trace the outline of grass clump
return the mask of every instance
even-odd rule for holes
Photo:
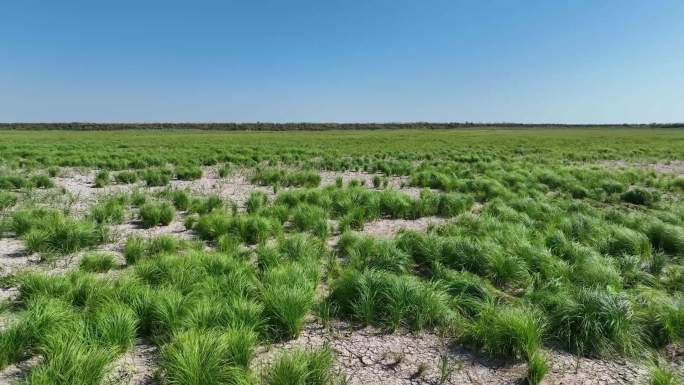
[[[656,202],[659,198],[657,194],[652,191],[647,190],[642,188],[635,187],[628,190],[621,195],[622,201],[633,204],[638,205],[642,205],[649,206]]]
[[[89,218],[96,223],[101,224],[119,224],[123,222],[124,216],[124,205],[122,199],[109,199],[104,202],[93,206],[90,210]]]
[[[201,178],[203,173],[201,168],[197,166],[187,166],[183,167],[177,167],[175,171],[176,178],[180,180],[196,180]]]
[[[188,210],[191,212],[196,213],[202,215],[209,213],[215,210],[223,207],[224,203],[221,198],[217,195],[210,195],[203,198],[193,198],[190,202]]]
[[[225,178],[229,176],[233,173],[233,169],[231,164],[227,163],[223,165],[218,169],[218,174],[220,178]]]
[[[174,337],[172,341],[162,350],[160,367],[168,384],[192,385],[250,384],[249,378],[245,371],[237,366],[246,364],[245,359],[251,356],[252,346],[249,346],[249,339],[241,339],[242,335],[226,333],[215,330],[190,330]]]
[[[654,249],[673,256],[684,256],[684,227],[672,225],[657,221],[651,221],[644,225],[644,231],[648,237]]]
[[[39,348],[49,336],[74,323],[77,319],[77,314],[62,300],[38,297],[32,300],[29,295],[25,311],[20,314],[19,320],[6,327],[0,334],[0,368],[3,368],[9,364],[17,362],[37,352]],[[32,279],[27,276],[21,279]],[[28,291],[24,289],[24,294]]]
[[[145,182],[148,187],[161,186],[165,186],[169,184],[170,180],[170,174],[168,170],[162,169],[146,169],[142,174],[142,178]]]
[[[366,237],[347,232],[342,235],[337,245],[339,254],[348,258],[349,265],[358,270],[370,269],[387,271],[397,273],[406,273],[411,271],[413,263],[409,255],[404,251],[397,247],[396,242],[389,240],[376,240],[370,237]]]
[[[164,253],[173,253],[177,251],[182,246],[178,239],[170,235],[165,234],[159,236],[148,239],[146,246],[146,250],[147,254],[154,255]]]
[[[368,270],[362,272],[354,270],[346,270],[333,285],[330,299],[338,308],[341,316],[366,324],[374,324],[386,327],[390,330],[396,330],[399,326],[404,326],[412,330],[421,330],[428,327],[444,325],[450,320],[453,315],[449,307],[448,295],[438,285],[420,281],[416,277],[405,275],[397,275],[385,272]]]
[[[200,217],[194,227],[194,229],[203,239],[216,240],[221,236],[227,234],[231,234],[245,242],[255,244],[263,241],[282,232],[282,226],[278,220],[257,215],[242,215],[234,216],[220,210],[216,210]]]
[[[465,212],[473,206],[474,200],[471,196],[463,194],[451,193],[441,194],[438,204],[437,212],[440,216],[447,217],[452,217]]]
[[[136,207],[139,207],[146,203],[148,199],[148,197],[145,193],[145,192],[139,189],[137,189],[131,193],[130,200],[131,204]]]
[[[138,174],[134,172],[128,171],[121,171],[114,176],[114,180],[119,184],[132,184],[138,181]]]
[[[15,217],[15,225],[21,227],[22,238],[29,252],[68,254],[84,248],[93,246],[105,240],[107,234],[106,228],[96,225],[89,221],[72,219],[64,216],[57,212],[43,213],[34,211],[28,214],[28,218]],[[29,222],[19,223],[26,220]]]
[[[159,225],[164,226],[169,225],[175,216],[175,210],[172,205],[166,202],[156,203],[151,202],[143,205],[140,209],[139,215],[142,226],[148,228]]]
[[[90,318],[90,325],[94,335],[100,344],[114,350],[120,354],[132,347],[135,339],[138,323],[136,315],[130,307],[120,303],[109,303],[100,307]]]
[[[265,169],[258,168],[252,177],[250,182],[262,185],[281,186],[290,187],[288,186],[305,187],[317,187],[320,183],[321,179],[319,173],[312,171],[294,171],[279,169],[273,169],[269,168]]]
[[[297,350],[282,354],[267,370],[265,374],[265,384],[270,385],[323,385],[330,384],[332,380],[331,369],[333,358],[331,348],[325,347],[317,350]]]
[[[596,289],[578,288],[580,289],[563,290],[553,293],[538,293],[543,297],[539,299],[548,315],[552,337],[569,350],[581,354],[614,355],[635,355],[642,351],[644,344],[644,332],[632,304],[624,294],[612,292],[602,289]]]
[[[6,210],[7,209],[15,205],[17,201],[17,197],[14,193],[2,190],[0,190],[0,211]]]
[[[54,183],[50,178],[49,176],[45,175],[34,175],[36,176],[32,176],[30,180],[32,185],[33,186],[37,188],[49,188],[54,187]]]
[[[304,318],[314,304],[315,286],[316,279],[310,279],[311,273],[306,271],[306,267],[299,264],[290,262],[280,264],[269,269],[264,273],[263,282],[262,298],[265,308],[265,312],[274,331],[277,336],[293,338],[298,336],[304,324]]]
[[[103,273],[108,271],[116,267],[116,263],[113,256],[107,253],[91,253],[84,256],[80,261],[79,268],[84,271],[98,273]]]
[[[301,204],[294,208],[293,213],[292,221],[297,230],[302,231],[310,231],[317,236],[326,237],[329,231],[326,212],[321,207],[305,204]]]
[[[107,368],[116,355],[113,350],[100,347],[94,344],[80,336],[64,332],[48,336],[41,351],[44,362],[34,369],[26,380],[26,385],[96,385],[101,383],[106,373]]]
[[[94,187],[99,188],[105,187],[111,183],[111,177],[108,171],[104,170],[102,170],[96,175],[94,183]]]
[[[537,385],[541,384],[549,369],[549,364],[546,358],[539,350],[535,352],[531,353],[527,359],[527,378],[528,384],[533,385]]]
[[[191,200],[189,195],[186,191],[180,190],[175,190],[170,193],[170,198],[173,204],[176,209],[181,211],[185,211],[189,209]]]
[[[675,372],[667,363],[656,362],[650,365],[648,385],[682,385],[682,380]]]
[[[475,322],[466,329],[466,337],[469,342],[480,349],[491,355],[510,358],[528,358],[540,349],[544,327],[544,323],[540,314],[536,311],[530,308],[505,305],[487,305],[481,311]]]
[[[170,254],[178,251],[181,246],[181,242],[171,235],[162,235],[148,239],[133,235],[128,238],[124,247],[123,253],[128,265],[132,265],[147,257],[162,254]]]
[[[18,175],[14,175],[0,174],[0,190],[15,190],[30,187],[31,185],[30,181],[22,176]]]
[[[248,199],[245,204],[248,213],[256,213],[267,206],[268,202],[268,198],[264,192],[256,191],[251,193]]]
[[[123,253],[126,260],[126,263],[130,265],[135,263],[142,258],[145,252],[145,244],[144,240],[140,237],[136,236],[129,236],[124,247]]]

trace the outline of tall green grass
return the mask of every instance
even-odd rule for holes
[[[165,226],[170,224],[175,216],[175,210],[172,205],[166,202],[158,203],[154,203],[146,203],[140,208],[139,215],[142,226],[146,228],[154,227],[158,225]]]
[[[297,350],[281,354],[276,360],[268,369],[265,374],[264,382],[268,385],[289,385],[293,384],[310,385],[320,385],[331,384],[333,377],[331,371],[333,357],[330,348],[325,347],[317,350]]]

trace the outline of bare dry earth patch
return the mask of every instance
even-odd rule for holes
[[[32,369],[40,364],[42,360],[40,356],[35,356],[20,362],[13,364],[7,366],[7,367],[0,371],[0,385],[18,384],[27,377]]]
[[[358,171],[320,171],[321,181],[321,186],[334,185],[338,177],[341,177],[344,185],[346,185],[353,180],[363,181],[363,186],[370,189],[374,189],[372,181],[375,176],[388,179],[388,183],[387,187],[403,192],[412,197],[418,197],[420,194],[421,188],[413,187],[409,187],[408,184],[410,178],[407,176],[397,177],[399,176],[386,176],[380,173],[370,173]]]
[[[94,183],[98,170],[93,170],[83,171],[76,169],[68,169],[63,171],[63,175],[52,178],[56,187],[61,188],[68,192],[74,203],[70,207],[72,215],[79,217],[84,216],[92,205],[95,204],[100,196],[106,196],[121,193],[129,193],[136,189],[143,188],[143,184],[139,182],[132,184],[113,184],[98,188],[94,187]]]
[[[646,163],[632,162],[621,160],[608,160],[600,162],[602,166],[613,169],[624,169],[635,168],[654,171],[660,173],[673,174],[679,176],[684,176],[684,160],[673,160],[665,162]]]
[[[110,372],[102,382],[106,385],[113,385],[117,384],[136,385],[150,384],[154,383],[155,373],[158,367],[157,362],[159,358],[159,353],[157,347],[142,340],[138,339],[132,349],[126,352],[116,360]]]
[[[260,348],[253,363],[253,369],[260,374],[278,354],[295,349],[309,349],[328,346],[333,350],[335,358],[333,370],[341,378],[345,378],[348,384],[388,384],[397,385],[420,384],[471,384],[475,385],[496,384],[522,384],[526,375],[526,364],[522,362],[506,361],[480,356],[458,345],[454,345],[432,333],[413,334],[399,331],[390,335],[370,326],[355,330],[343,322],[336,322],[331,329],[317,324],[309,324],[297,339]],[[642,383],[648,371],[640,365],[624,361],[615,361],[580,358],[559,351],[548,351],[551,367],[544,383],[562,385],[622,385]]]
[[[201,178],[193,181],[171,180],[171,184],[172,188],[186,190],[195,195],[199,195],[206,196],[215,194],[226,200],[233,202],[240,208],[244,208],[246,202],[252,192],[259,191],[265,193],[271,200],[275,195],[272,188],[268,186],[262,186],[254,184],[249,181],[249,170],[243,169],[237,170],[232,174],[224,178],[220,178],[215,168],[208,167],[203,170],[203,174]]]
[[[23,241],[15,238],[2,238],[0,241],[0,277],[10,275],[25,269],[29,266],[38,262],[39,258],[35,255],[28,255],[25,249]]]
[[[432,226],[436,226],[444,223],[449,219],[433,216],[409,220],[405,219],[381,219],[369,222],[364,225],[363,233],[366,235],[378,238],[390,238],[404,230],[418,231],[423,232]]]

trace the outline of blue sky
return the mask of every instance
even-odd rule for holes
[[[172,1],[47,1],[21,0],[0,3],[0,121],[241,121],[335,121],[339,122],[394,121],[561,122],[565,123],[652,122],[684,121],[684,1],[514,1],[371,1]]]

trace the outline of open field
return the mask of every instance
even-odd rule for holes
[[[0,131],[0,384],[170,384],[474,384],[681,384],[684,368],[684,129],[587,128],[563,129],[390,130],[265,132],[177,130],[99,131]]]

